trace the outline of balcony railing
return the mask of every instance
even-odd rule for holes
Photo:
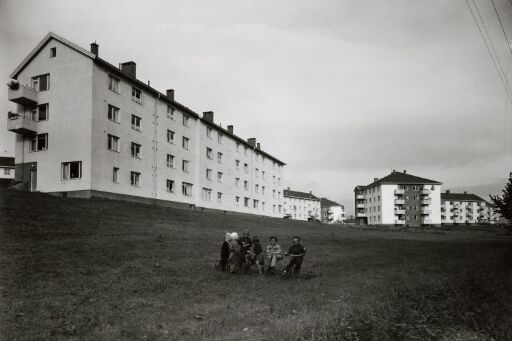
[[[394,212],[395,215],[404,215],[405,213],[405,209],[395,209]]]
[[[394,201],[395,205],[403,205],[405,204],[405,200],[401,199],[395,199]]]
[[[356,199],[360,200],[364,199],[364,195],[360,194],[357,194],[356,197]]]
[[[395,225],[405,225],[406,221],[404,220],[396,220],[394,221]]]
[[[428,215],[432,213],[432,210],[430,209],[421,209],[420,212],[422,215]]]
[[[361,203],[357,203],[356,206],[356,208],[365,208],[365,205]]]
[[[17,86],[13,86],[9,87],[8,92],[8,100],[24,106],[35,106],[38,102],[38,92],[34,89],[27,86],[19,85]]]
[[[403,189],[395,189],[394,192],[395,195],[403,195],[405,194],[405,190]]]
[[[27,135],[32,135],[36,134],[37,130],[37,122],[31,119],[31,117],[20,114],[9,112],[7,120],[7,130],[17,133]]]
[[[423,205],[427,205],[431,204],[431,199],[422,199],[421,201],[420,199],[420,204]]]
[[[362,212],[356,212],[356,217],[366,217],[366,213]]]
[[[420,194],[423,195],[428,195],[432,192],[431,191],[430,189],[422,189],[421,191],[420,189]]]

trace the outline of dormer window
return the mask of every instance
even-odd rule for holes
[[[50,58],[52,58],[56,57],[57,53],[56,47],[54,47],[50,49]]]

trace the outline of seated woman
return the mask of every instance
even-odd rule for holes
[[[229,257],[228,262],[230,269],[230,273],[238,273],[240,268],[240,245],[238,242],[238,233],[234,232],[230,235],[231,239],[229,243]]]
[[[274,274],[275,272],[275,267],[278,261],[279,261],[284,258],[283,257],[281,248],[279,244],[277,244],[278,240],[276,237],[273,236],[269,238],[270,244],[267,245],[267,256],[269,264],[267,271],[268,274]]]

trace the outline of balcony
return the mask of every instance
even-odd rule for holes
[[[7,120],[7,130],[20,134],[27,135],[32,135],[36,134],[37,130],[37,122],[30,117],[26,117],[26,116],[9,112]]]
[[[394,192],[395,195],[404,195],[405,191],[406,190],[400,189],[395,189]]]
[[[361,203],[357,203],[356,206],[356,208],[365,208],[365,205]]]
[[[421,201],[420,199],[420,204],[423,205],[427,205],[431,204],[431,199],[422,199]]]
[[[394,201],[395,205],[403,205],[405,204],[405,200],[401,199],[395,199]]]
[[[428,215],[432,213],[432,210],[430,209],[423,209],[423,207],[420,211],[421,214],[424,215]]]
[[[421,191],[420,189],[420,194],[423,195],[428,195],[432,192],[431,191],[430,189],[422,189]]]
[[[394,212],[395,215],[404,215],[405,213],[405,209],[395,209]]]
[[[405,225],[406,221],[404,220],[396,220],[394,221],[395,225]]]
[[[13,86],[8,89],[8,100],[24,106],[35,106],[38,102],[38,92],[34,89],[26,86],[19,85]]]
[[[357,200],[364,200],[364,195],[362,194],[357,194],[356,197]]]
[[[362,212],[356,212],[356,217],[366,217],[366,213]]]

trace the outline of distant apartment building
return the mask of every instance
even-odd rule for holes
[[[441,182],[419,177],[409,174],[404,170],[403,172],[393,171],[388,175],[382,178],[374,178],[373,182],[365,186],[356,186],[354,191],[355,197],[355,215],[357,224],[372,225],[407,226],[428,226],[441,224]]]
[[[14,179],[15,177],[15,161],[14,157],[0,157],[0,179]]]
[[[314,195],[313,195],[311,191],[309,193],[291,190],[288,186],[288,189],[285,189],[283,193],[284,199],[284,217],[299,220],[321,220],[321,210],[320,199]]]
[[[465,192],[461,193],[453,193],[448,190],[446,192],[441,194],[441,220],[442,224],[478,224],[485,223],[494,224],[498,222],[499,216],[494,210],[489,203],[477,195]]]
[[[346,221],[344,206],[338,203],[333,201],[326,198],[321,198],[321,220],[323,223],[334,224],[340,224],[345,223],[345,219]]]
[[[263,150],[255,138],[243,139],[235,135],[233,126],[222,127],[214,121],[214,112],[204,112],[202,116],[175,100],[174,90],[170,89],[162,93],[136,78],[137,65],[133,62],[126,62],[117,67],[99,57],[99,46],[94,42],[88,51],[53,33],[49,33],[20,64],[11,75],[7,98],[18,105],[16,110],[9,113],[7,129],[15,133],[16,178],[28,190],[80,197],[96,196],[131,200],[146,199],[165,201],[187,207],[199,207],[279,217],[283,217],[283,170],[285,163]]]

